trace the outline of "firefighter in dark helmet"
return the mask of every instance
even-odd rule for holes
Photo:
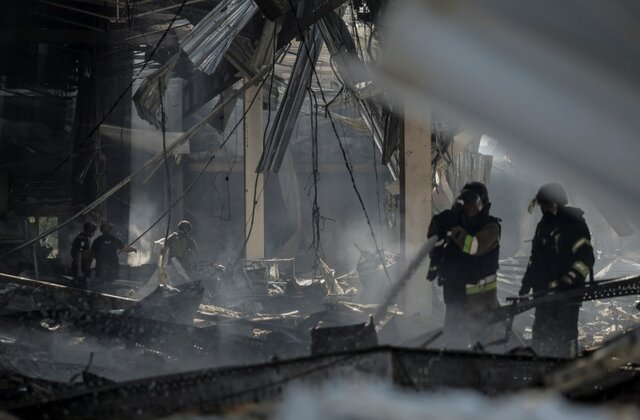
[[[428,232],[428,238],[437,235],[439,239],[430,255],[431,261],[427,278],[438,282],[443,288],[443,296],[446,307],[443,340],[446,347],[466,347],[479,343],[485,343],[495,338],[490,327],[489,318],[491,311],[499,306],[497,298],[497,280],[496,273],[498,268],[500,235],[501,231],[500,220],[489,214],[490,204],[486,186],[479,182],[472,182],[465,185],[451,210],[446,210],[432,217]]]
[[[583,216],[583,211],[577,208],[568,206],[567,194],[561,184],[551,183],[541,187],[529,206],[530,213],[538,204],[543,215],[537,226],[533,241],[531,255],[519,294],[526,295],[532,291],[536,294],[561,292],[583,287],[586,279],[592,273],[594,258],[590,233]],[[560,357],[573,357],[577,356],[578,319],[581,302],[577,300],[560,304],[541,304],[536,307],[532,335],[532,347],[540,355]]]

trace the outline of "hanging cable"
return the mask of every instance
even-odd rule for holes
[[[325,106],[326,107],[330,107],[344,91],[344,85],[342,84],[339,90],[336,94]]]
[[[161,121],[162,140],[164,164],[166,172],[166,179],[167,185],[166,189],[167,193],[167,201],[170,205],[172,203],[171,186],[171,174],[166,146],[166,114],[165,112],[163,94],[164,90],[162,84],[162,77],[158,81],[158,86],[160,103]],[[167,218],[167,223],[164,240],[164,244],[166,247],[171,225],[171,211],[170,211]]]
[[[312,162],[313,190],[312,211],[312,247],[314,254],[314,260],[313,269],[315,274],[320,264],[320,259],[323,255],[321,241],[321,227],[320,229],[321,217],[318,201],[318,185],[319,179],[318,156],[318,105],[316,96],[311,86],[308,89],[309,94],[310,106],[311,133],[312,147],[311,146]]]
[[[390,285],[391,281],[386,265],[386,261],[377,241],[373,227],[361,194],[356,184],[352,167],[348,159],[347,154],[330,111],[326,108],[327,100],[318,75],[314,65],[313,67],[313,74],[315,77],[321,97],[325,105],[325,112],[328,117],[343,157],[343,161],[348,172],[352,186],[356,195],[363,212],[375,247],[386,277]],[[299,20],[295,13],[295,7],[292,0],[288,0],[293,14],[302,44],[307,50],[307,55],[310,61],[311,54],[305,41],[305,35]]]
[[[224,202],[216,187],[216,182],[217,178],[220,173],[216,172],[214,175],[213,184],[214,192],[215,196],[218,201],[220,205],[221,210],[219,215],[213,215],[213,219],[218,219],[221,221],[230,221],[231,219],[230,204],[229,206],[231,200],[230,195],[230,191],[228,183],[228,179],[225,180],[226,184],[226,189],[225,187],[226,192],[227,202],[228,203],[226,215],[223,215],[222,210],[224,207]]]
[[[144,231],[136,238],[128,244],[132,246],[138,241],[150,231],[172,210],[175,205],[182,200],[191,189],[199,180],[206,171],[208,167],[215,158],[218,151],[222,149],[237,129],[238,127],[244,120],[248,111],[256,100],[266,80],[266,77],[259,86],[247,109],[243,114],[240,120],[235,125],[230,133],[208,159],[203,167],[193,180],[182,193],[179,197],[175,199],[167,209]]]
[[[357,44],[359,54],[361,59],[364,61],[364,54],[362,46],[360,40],[356,19],[356,13],[354,5],[353,0],[351,0],[350,3],[350,14],[352,27],[352,31],[356,39],[356,46]]]

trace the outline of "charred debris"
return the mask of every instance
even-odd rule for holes
[[[325,384],[344,377],[354,382],[378,381],[421,392],[449,388],[472,389],[493,396],[533,389],[550,391],[582,404],[638,404],[640,393],[640,245],[632,222],[590,190],[581,196],[593,201],[599,223],[592,242],[597,255],[595,275],[582,287],[560,292],[518,296],[533,226],[523,213],[508,221],[534,187],[518,169],[518,152],[503,151],[481,129],[516,136],[531,126],[511,114],[503,125],[479,108],[471,112],[426,58],[440,50],[413,50],[416,60],[399,67],[404,49],[421,47],[410,35],[401,42],[386,33],[400,2],[372,0],[9,0],[2,3],[0,59],[0,409],[19,418],[158,418],[183,414],[237,415],[248,407],[272,407],[291,386]],[[429,217],[455,205],[457,193],[471,180],[486,183],[504,215],[498,289],[500,304],[489,314],[498,331],[494,339],[463,348],[447,348],[441,337],[445,306],[439,289],[426,281],[427,258],[436,240],[426,242]],[[532,6],[527,18],[492,0],[476,4],[482,15],[499,16],[499,26],[529,28],[536,15],[550,41],[566,46],[566,62],[581,54],[587,63],[605,62],[612,67],[625,52],[637,58],[637,46],[612,42],[630,36],[620,27],[592,44],[571,22],[560,30],[549,18],[555,6]],[[538,355],[530,348],[532,311],[539,305],[556,305],[581,301],[578,356],[570,359]],[[83,284],[74,277],[74,239],[90,221],[121,242],[119,258],[113,282],[101,282],[101,267],[92,265]],[[491,51],[490,31],[469,19],[472,7],[465,1],[424,3],[424,16],[441,19],[428,28],[452,46],[469,34],[479,51]],[[544,151],[555,153],[547,131],[540,131]],[[629,80],[622,66],[610,73],[620,84]],[[524,31],[522,45],[533,50],[534,34]],[[580,98],[593,101],[599,90],[581,89]],[[434,106],[427,111],[419,93],[423,90]],[[602,181],[618,182],[617,176],[596,172]],[[195,245],[185,244],[180,228],[189,233]],[[621,148],[628,125],[619,125]],[[640,17],[629,11],[626,28]],[[634,202],[636,190],[620,186]],[[579,97],[568,87],[563,98]],[[432,81],[420,71],[432,68]],[[616,118],[605,116],[602,127]]]

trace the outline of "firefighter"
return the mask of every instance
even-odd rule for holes
[[[122,251],[129,253],[138,251],[136,249],[123,243],[123,242],[112,234],[113,228],[113,224],[105,222],[100,225],[101,235],[94,242],[92,246],[93,257],[96,261],[96,278],[100,280],[103,288],[109,285],[119,277],[119,266],[118,253]]]
[[[166,243],[161,250],[159,262],[160,274],[161,282],[167,283],[166,272],[166,267],[170,258],[176,258],[184,270],[186,275],[190,278],[192,274],[192,269],[194,260],[197,255],[198,251],[197,245],[191,236],[192,227],[190,222],[186,220],[182,220],[177,227],[177,231],[168,236]]]
[[[486,186],[479,182],[472,182],[465,185],[451,210],[446,210],[432,218],[428,231],[428,238],[437,235],[439,239],[430,255],[431,261],[427,278],[438,282],[442,286],[445,305],[445,316],[443,340],[448,347],[466,347],[494,339],[488,320],[491,311],[499,306],[497,298],[497,274],[499,255],[499,244],[501,229],[499,219],[489,215],[490,203]]]
[[[72,257],[71,272],[73,279],[72,286],[85,289],[87,288],[87,279],[90,274],[92,260],[91,245],[91,239],[95,234],[97,227],[95,223],[91,222],[86,222],[83,227],[83,231],[75,237],[72,243],[71,250]]]
[[[592,273],[594,258],[590,233],[583,216],[583,211],[577,208],[568,206],[568,199],[564,189],[560,184],[551,183],[541,187],[529,206],[530,213],[539,204],[543,216],[537,226],[532,246],[532,251],[519,294],[526,295],[532,291],[536,294],[560,292],[583,287],[586,279]],[[535,310],[535,318],[532,331],[532,348],[540,355],[569,358],[577,355],[578,320],[581,301],[577,299],[568,303],[539,304]]]

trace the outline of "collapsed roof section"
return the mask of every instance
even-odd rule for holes
[[[255,57],[260,57],[269,43],[266,34],[270,33],[275,18],[282,22],[282,30],[278,30],[278,38],[274,43],[278,49],[286,45],[303,30],[316,22],[321,30],[313,29],[304,38],[313,40],[300,48],[275,122],[267,137],[265,151],[257,170],[275,172],[279,170],[304,99],[305,93],[311,82],[311,76],[320,52],[320,46],[315,46],[324,40],[336,66],[336,77],[345,83],[346,90],[355,101],[356,107],[390,171],[393,178],[397,179],[399,172],[397,152],[401,126],[392,116],[392,112],[375,100],[375,94],[366,93],[372,90],[371,78],[364,72],[355,73],[350,63],[358,60],[355,43],[344,21],[333,9],[345,2],[341,0],[329,0],[313,3],[297,1],[255,2],[247,0],[227,0],[221,2],[199,22],[193,31],[180,41],[180,46],[193,66],[192,72],[196,82],[202,78],[201,73],[217,80],[212,89],[205,88],[206,93],[192,106],[186,106],[185,110],[189,113],[229,88],[241,77],[253,77],[259,72]],[[158,122],[156,115],[159,107],[158,81],[169,75],[175,63],[172,58],[158,70],[148,77],[134,97],[137,109],[142,118],[157,126]],[[260,23],[250,30],[243,30],[252,18],[260,19]],[[269,19],[259,18],[255,15],[259,6]],[[229,74],[229,64],[238,71],[233,75]],[[262,31],[255,31],[262,24]],[[261,32],[257,39],[256,32]]]
[[[197,69],[209,75],[214,73],[234,39],[258,10],[256,4],[251,0],[223,0],[183,39],[180,45],[182,49],[187,55]]]
[[[356,46],[345,23],[334,11],[320,20],[320,27],[327,46],[336,65],[336,71],[343,82],[347,90],[356,102],[358,111],[362,116],[373,137],[375,143],[380,152],[384,154],[385,147],[384,108],[379,104],[370,99],[360,99],[357,94],[357,85],[370,83],[370,78],[365,74],[356,74],[351,70],[354,66],[349,64],[359,61],[356,52]],[[394,179],[398,179],[399,167],[397,156],[390,153],[386,153],[389,159],[386,163]],[[396,134],[388,131],[390,136]]]

